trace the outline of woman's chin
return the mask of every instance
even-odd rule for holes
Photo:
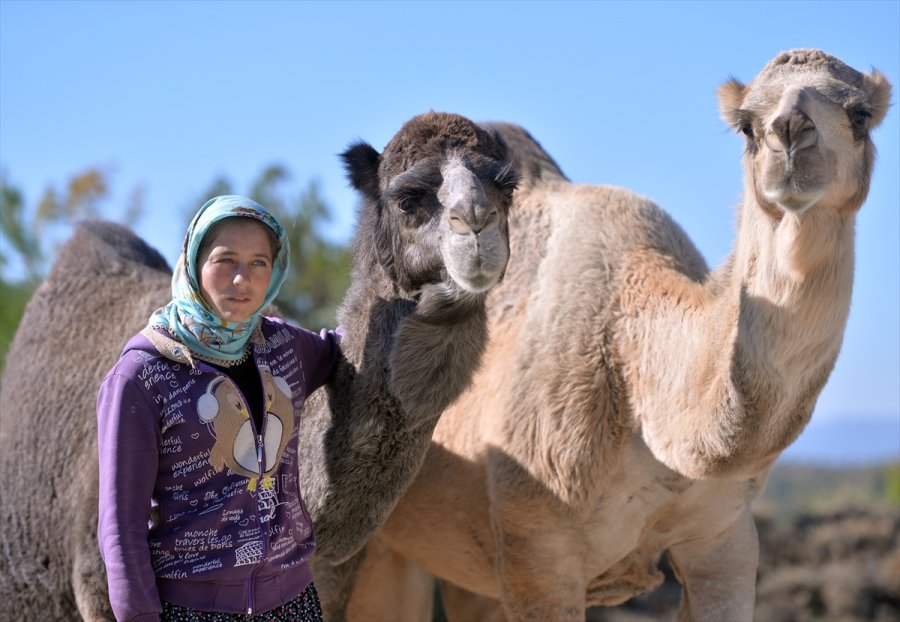
[[[250,313],[234,310],[236,311],[221,311],[217,313],[218,317],[224,321],[231,323],[238,323],[243,322],[249,319],[251,315]]]

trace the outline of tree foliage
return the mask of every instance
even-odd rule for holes
[[[27,281],[18,283],[9,283],[0,278],[0,320],[0,371],[4,368],[6,354],[10,346],[17,327],[26,305],[35,287],[35,283]]]
[[[29,210],[22,193],[8,182],[6,171],[2,172],[2,208],[0,212],[0,229],[4,242],[0,255],[0,264],[4,269],[4,282],[39,281],[48,267],[47,262],[54,255],[58,241],[69,236],[73,224],[80,220],[99,217],[114,218],[107,210],[101,209],[110,197],[109,180],[110,172],[96,167],[89,167],[71,176],[61,189],[49,184],[34,208]],[[143,191],[138,186],[132,192],[118,220],[132,225],[139,220],[143,212]],[[10,279],[7,270],[14,259],[21,263],[25,273],[18,279]],[[8,255],[8,250],[12,250],[14,256]]]
[[[30,227],[24,212],[24,200],[21,192],[9,184],[7,173],[4,169],[0,174],[0,230],[5,242],[0,248],[0,266],[5,271],[12,257],[8,255],[10,248],[18,255],[24,266],[29,280],[36,280],[39,274],[39,263],[41,255],[41,251],[36,232]]]

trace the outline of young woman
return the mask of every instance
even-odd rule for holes
[[[204,204],[190,224],[173,277],[171,303],[153,313],[146,328],[132,338],[102,384],[98,398],[100,490],[99,541],[108,576],[110,600],[117,620],[321,620],[321,612],[308,562],[315,548],[310,519],[303,503],[298,480],[297,419],[307,396],[327,381],[339,357],[338,338],[332,331],[317,334],[259,314],[276,296],[287,275],[289,247],[283,228],[261,205],[240,196],[220,196]]]

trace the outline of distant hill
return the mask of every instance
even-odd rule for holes
[[[808,464],[844,466],[877,464],[892,461],[900,461],[900,414],[895,416],[854,418],[849,417],[839,420],[814,418],[796,441],[788,447],[779,459],[779,463],[804,463]]]

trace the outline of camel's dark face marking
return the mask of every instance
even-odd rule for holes
[[[428,113],[408,121],[380,155],[367,143],[357,143],[343,154],[351,181],[364,197],[362,226],[370,225],[379,262],[402,289],[412,293],[426,283],[450,280],[463,290],[473,293],[484,293],[502,279],[509,256],[508,216],[518,177],[508,161],[506,146],[498,136],[457,115]]]

